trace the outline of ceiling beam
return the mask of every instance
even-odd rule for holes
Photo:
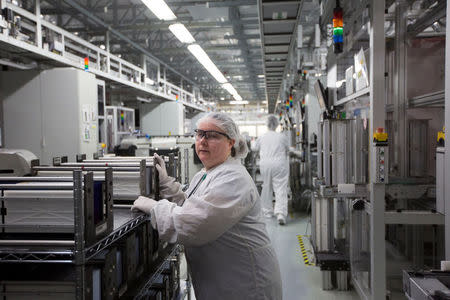
[[[242,20],[218,22],[214,21],[189,21],[183,22],[186,27],[191,31],[202,30],[209,30],[214,28],[233,27],[234,24],[247,25],[252,25],[256,28],[258,24],[256,19],[254,20]],[[168,27],[171,23],[177,23],[172,21],[162,22],[149,22],[144,20],[140,20],[142,21],[131,24],[124,24],[114,27],[115,30],[123,31],[138,30],[156,31],[159,30],[169,30]],[[95,28],[88,30],[83,26],[81,27],[69,27],[65,29],[71,32],[103,32],[105,31],[103,27]]]
[[[286,19],[264,19],[263,22],[264,25],[271,25],[288,24],[294,24],[296,22],[296,18],[288,18]]]
[[[262,2],[262,5],[265,6],[278,6],[287,5],[298,4],[301,2],[298,0],[287,0],[283,1],[266,1]]]
[[[222,1],[210,1],[212,0],[204,1],[174,1],[166,0],[166,2],[169,6],[180,7],[185,7],[203,5],[206,7],[228,7],[256,5],[256,0],[244,0]],[[112,3],[107,3],[104,5],[96,5],[90,12],[97,13],[103,13],[111,8],[112,8]],[[43,8],[41,12],[44,14],[49,14],[54,15],[60,13],[59,9],[51,8]],[[131,6],[128,4],[121,4],[116,6],[118,10],[126,10]],[[148,8],[143,4],[136,4],[136,9],[147,10]]]

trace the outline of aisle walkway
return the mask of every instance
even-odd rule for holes
[[[283,300],[324,299],[337,300],[360,299],[355,291],[344,292],[332,291],[323,291],[321,287],[321,274],[319,268],[312,266],[306,266],[303,261],[298,240],[296,235],[305,235],[308,226],[308,236],[310,233],[310,224],[307,226],[309,219],[307,216],[296,216],[293,218],[289,217],[287,225],[283,226],[279,226],[275,219],[266,219],[267,229],[279,259],[283,285]]]

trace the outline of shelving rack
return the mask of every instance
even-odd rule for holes
[[[76,299],[85,299],[86,266],[105,250],[116,246],[118,241],[127,236],[143,224],[150,222],[149,217],[142,213],[134,213],[130,211],[128,207],[124,208],[113,208],[114,222],[114,228],[110,234],[91,245],[86,248],[84,234],[85,230],[84,217],[84,205],[82,200],[83,190],[83,171],[79,170],[75,170],[73,179],[74,209],[74,240],[58,241],[45,246],[45,242],[32,244],[25,242],[21,244],[13,240],[6,244],[5,240],[0,241],[0,266],[3,264],[62,264],[73,267],[75,271],[75,290]],[[148,276],[141,279],[136,283],[136,287],[126,293],[127,297],[131,295],[136,296],[136,299],[142,299],[150,289],[157,275],[161,273],[165,262],[172,259],[180,253],[181,249],[180,245],[168,245],[164,250],[158,250],[158,258],[154,265],[148,270]],[[140,287],[138,282],[141,282]]]

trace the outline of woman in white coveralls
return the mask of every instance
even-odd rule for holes
[[[282,134],[275,131],[279,124],[278,119],[273,115],[269,115],[267,121],[268,132],[258,138],[252,150],[259,150],[260,156],[260,170],[263,181],[261,196],[263,212],[267,218],[275,215],[280,225],[285,225],[288,211],[288,192],[289,170],[289,161],[288,157],[289,149],[287,137]],[[273,194],[273,190],[275,193],[275,207],[272,206]]]
[[[231,300],[235,299],[256,300],[282,300],[281,278],[278,261],[262,219],[260,199],[255,185],[247,171],[241,164],[241,158],[246,156],[248,150],[245,141],[239,133],[239,129],[230,117],[221,113],[210,113],[198,121],[195,133],[196,151],[205,168],[195,175],[186,193],[181,191],[181,185],[172,178],[168,176],[162,159],[155,155],[157,162],[156,167],[160,173],[160,192],[163,200],[158,201],[140,196],[134,203],[132,210],[140,210],[150,215],[153,227],[158,230],[161,239],[174,243],[179,243],[185,246],[186,257],[191,273],[196,300]]]

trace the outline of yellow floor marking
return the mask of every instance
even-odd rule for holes
[[[302,257],[305,264],[306,265],[311,266],[315,266],[315,264],[310,262],[309,263],[309,259],[308,254],[303,241],[303,237],[307,237],[309,236],[298,235],[297,236],[299,243],[300,248]]]

